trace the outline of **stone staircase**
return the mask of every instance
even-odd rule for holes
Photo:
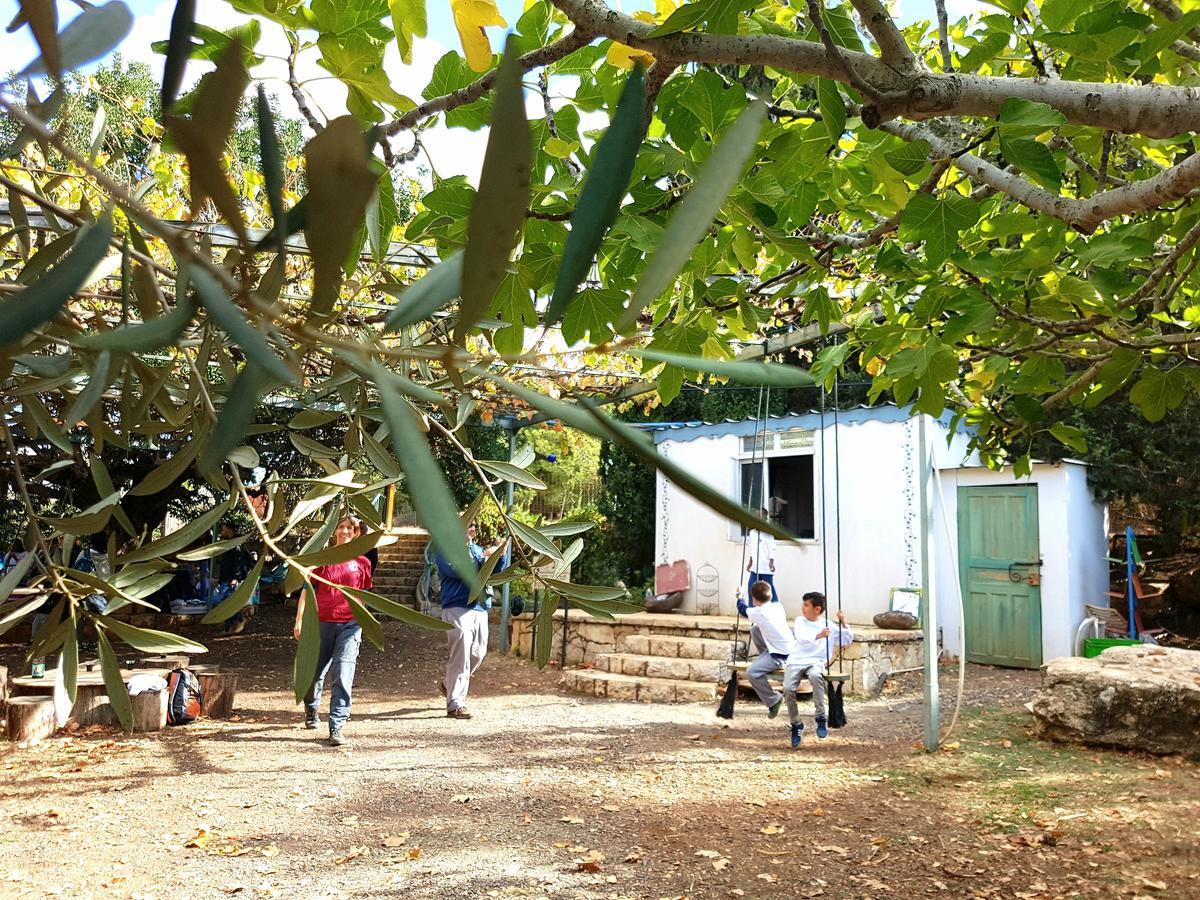
[[[393,532],[395,542],[379,548],[379,562],[373,578],[375,592],[387,598],[418,609],[417,589],[424,565],[424,550],[429,537],[425,530],[404,527]]]
[[[626,634],[617,638],[616,651],[597,654],[590,668],[566,670],[561,683],[569,690],[593,696],[624,700],[639,700],[653,702],[673,702],[709,701],[717,698],[719,686],[728,676],[733,646],[731,640],[643,634]],[[745,650],[745,643],[740,641],[740,652]]]

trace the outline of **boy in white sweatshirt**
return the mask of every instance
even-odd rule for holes
[[[769,718],[776,718],[785,695],[777,691],[769,684],[767,676],[784,664],[792,650],[794,642],[782,604],[771,602],[772,592],[770,583],[760,580],[752,584],[750,592],[751,604],[742,601],[739,588],[737,600],[739,615],[746,617],[752,622],[751,637],[756,649],[760,654],[749,667],[746,673],[759,698],[768,709]]]
[[[824,622],[826,599],[820,592],[810,592],[803,595],[802,612],[795,620],[793,649],[786,660],[783,693],[788,705],[791,745],[794,750],[801,745],[804,727],[800,721],[796,698],[798,683],[806,676],[812,688],[817,736],[823,739],[827,734],[825,670],[835,648],[848,646],[853,640],[852,630],[845,623],[844,612],[838,611],[836,628],[831,630]]]

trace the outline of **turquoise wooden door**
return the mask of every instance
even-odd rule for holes
[[[964,598],[964,624],[967,659],[972,662],[1011,667],[1036,668],[1042,663],[1040,567],[1030,564],[1040,561],[1036,486],[959,487],[958,496],[960,575]]]

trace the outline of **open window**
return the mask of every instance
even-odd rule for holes
[[[801,429],[792,429],[788,431],[742,438],[740,455],[735,466],[737,489],[735,493],[742,505],[755,510],[766,507],[777,522],[801,539],[816,539],[817,500],[813,446],[813,432]],[[730,536],[734,539],[745,533],[745,529],[733,525]]]

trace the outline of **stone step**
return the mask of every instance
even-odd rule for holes
[[[399,586],[414,586],[420,581],[420,574],[402,574],[390,571],[386,571],[381,568],[378,569],[373,577],[374,582],[378,585],[385,584]]]
[[[726,661],[731,659],[732,641],[716,639],[636,634],[622,636],[618,639],[617,650],[622,653],[656,657]],[[739,641],[739,653],[745,649],[745,641]]]
[[[595,669],[615,674],[716,684],[719,680],[725,662],[717,659],[698,659],[650,656],[624,653],[599,653],[593,664]]]
[[[717,693],[717,685],[691,681],[632,676],[588,669],[564,671],[561,683],[568,690],[593,696],[619,700],[637,700],[649,702],[690,702],[715,700]]]

